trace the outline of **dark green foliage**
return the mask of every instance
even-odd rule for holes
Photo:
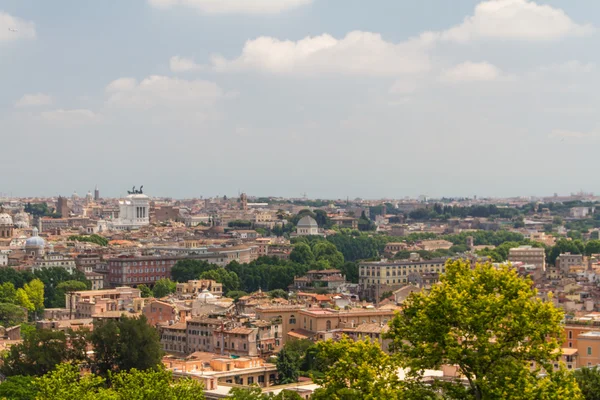
[[[7,378],[0,386],[0,398],[7,399],[30,400],[35,400],[38,391],[33,377],[29,376],[15,375]]]
[[[26,311],[23,307],[10,303],[0,303],[0,325],[5,327],[9,327],[17,325],[22,323],[26,321],[27,317]]]
[[[186,282],[190,280],[198,279],[201,274],[206,271],[214,269],[216,266],[205,261],[197,260],[183,260],[177,262],[173,267],[171,271],[171,275],[173,280],[177,282]]]
[[[38,203],[30,204],[32,203],[27,203],[24,208],[24,211],[36,217],[42,217],[46,216],[54,218],[58,218],[62,217],[61,214],[57,213],[54,209],[50,209],[46,203]],[[67,217],[69,216],[64,216]]]
[[[299,371],[301,363],[300,354],[296,353],[298,352],[291,351],[284,346],[277,355],[277,359],[276,363],[279,377],[279,383],[284,384],[294,383],[298,381],[300,371]]]
[[[600,370],[598,366],[591,368],[587,368],[585,367],[578,370],[574,371],[574,376],[576,380],[578,385],[581,390],[585,400],[600,400]]]
[[[73,235],[68,237],[68,240],[71,241],[87,242],[97,244],[104,247],[108,245],[109,241],[105,238],[101,236],[96,234],[91,234],[93,235]]]
[[[269,292],[268,291],[268,295],[272,298],[279,298],[288,299],[288,292],[282,289],[276,289]]]
[[[59,306],[54,304],[57,294],[56,294],[58,285],[62,282],[71,281],[79,281],[86,284],[87,289],[91,289],[91,282],[86,279],[84,273],[78,270],[76,270],[71,274],[63,268],[57,267],[52,267],[50,268],[45,268],[34,272],[34,278],[40,279],[44,284],[44,306],[50,308]],[[64,297],[61,302],[64,304]]]
[[[368,236],[365,234],[360,235],[342,234],[327,236],[327,241],[331,242],[343,255],[346,261],[355,261],[376,258],[382,253],[386,243],[385,237],[381,236]]]
[[[238,290],[236,291],[232,291],[226,292],[225,296],[229,298],[235,299],[233,300],[236,301],[241,297],[246,296],[249,294],[247,292]]]
[[[84,345],[86,332],[68,332],[73,342],[73,346],[68,346],[67,341],[67,335],[62,331],[54,331],[46,329],[31,331],[27,336],[25,336],[23,343],[11,347],[4,359],[4,363],[0,368],[0,372],[7,376],[21,375],[40,376],[52,371],[58,364],[66,362],[80,362],[86,359],[85,347]]]
[[[91,339],[96,355],[96,371],[104,377],[110,371],[128,371],[133,368],[143,370],[156,368],[161,362],[162,354],[159,336],[157,330],[149,325],[145,316],[137,318],[129,318],[124,316],[118,321],[112,320],[98,323],[94,328]]]
[[[176,291],[176,282],[173,281],[167,278],[163,278],[158,280],[154,285],[152,291],[154,298],[161,298],[166,296]]]
[[[52,307],[60,308],[64,308],[66,306],[65,301],[66,301],[65,294],[69,292],[88,290],[88,286],[83,281],[70,280],[59,283],[56,287],[54,298],[55,297],[52,303]]]
[[[279,259],[275,257],[261,257],[256,260],[248,264],[240,264],[236,262],[230,263],[225,269],[236,273],[240,280],[240,286],[242,290],[250,293],[258,290],[259,288],[265,291],[277,289],[287,290],[288,286],[293,283],[294,276],[304,276],[311,266],[303,265]]]
[[[310,247],[307,243],[301,242],[295,244],[293,249],[290,254],[289,259],[294,262],[301,264],[310,264],[315,261],[315,257]]]
[[[226,292],[238,290],[240,289],[240,281],[236,273],[217,266],[217,267],[211,270],[202,273],[199,278],[202,279],[211,279],[219,283],[223,283],[223,291]]]
[[[140,290],[141,296],[142,298],[146,298],[154,296],[152,291],[148,286],[144,284],[141,284],[136,287]]]

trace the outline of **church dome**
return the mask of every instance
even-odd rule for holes
[[[5,225],[13,225],[13,220],[11,216],[9,214],[5,213],[0,213],[0,226]]]
[[[318,228],[318,225],[315,219],[308,215],[306,215],[300,219],[297,225],[297,227],[308,228]]]
[[[216,297],[212,294],[206,289],[202,290],[198,295],[197,298],[205,301],[211,299],[215,298]]]
[[[28,228],[29,226],[29,216],[26,212],[22,211],[15,215],[14,222],[15,226],[19,228]]]
[[[38,236],[38,229],[34,227],[32,233],[32,237],[28,238],[25,243],[26,248],[27,247],[44,247],[45,245],[45,240]]]

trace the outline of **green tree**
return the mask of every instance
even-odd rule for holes
[[[38,392],[36,400],[52,400],[56,399],[65,400],[73,400],[90,399],[95,398],[95,394],[103,388],[104,382],[103,378],[90,374],[81,376],[79,369],[75,366],[67,364],[57,365],[56,370],[52,371],[45,375],[37,379],[36,385]]]
[[[23,288],[27,295],[30,301],[33,303],[36,314],[37,313],[42,311],[44,307],[44,284],[40,279],[35,279],[26,284],[25,284]]]
[[[159,368],[142,371],[136,369],[132,369],[128,372],[121,372],[111,377],[112,389],[118,393],[119,399],[136,400],[203,400],[205,397],[203,391],[203,386],[200,382],[189,379],[180,379],[173,384],[172,373],[161,367]]]
[[[223,291],[226,293],[230,291],[240,290],[240,280],[235,272],[226,270],[225,268],[217,267],[217,268],[204,272],[200,275],[199,279],[211,279],[219,283],[223,283]]]
[[[27,293],[23,288],[20,288],[16,290],[16,301],[18,305],[24,308],[28,311],[30,312],[34,312],[35,310],[35,305],[30,299]]]
[[[286,384],[293,383],[297,382],[300,372],[301,359],[298,353],[291,351],[284,346],[279,352],[277,356],[276,364],[278,372],[279,378],[279,382],[282,384]]]
[[[96,363],[94,370],[104,377],[111,371],[128,371],[134,368],[140,370],[155,369],[161,363],[162,353],[158,331],[149,325],[145,316],[137,318],[129,318],[124,315],[117,321],[112,320],[105,322],[100,322],[95,326],[91,336],[91,342],[94,348]]]
[[[589,240],[585,245],[585,254],[589,256],[593,254],[599,254],[600,252],[600,240]]]
[[[288,299],[288,292],[282,289],[276,289],[271,291],[267,294],[272,298],[279,298]]]
[[[341,267],[344,263],[344,257],[342,253],[338,251],[334,244],[326,241],[317,241],[313,246],[312,250],[315,257],[316,261],[327,261],[333,268],[337,268]]]
[[[176,291],[176,282],[172,281],[167,278],[157,280],[152,290],[153,294],[155,298],[161,298],[166,296]]]
[[[172,268],[171,273],[172,278],[177,282],[186,282],[190,280],[198,279],[201,274],[206,271],[216,268],[218,267],[203,260],[181,260],[176,263]]]
[[[578,385],[585,399],[586,400],[600,400],[600,370],[597,365],[596,367],[590,368],[585,367],[578,370],[574,371],[574,375]]]
[[[6,303],[15,304],[17,301],[16,294],[16,290],[14,284],[11,282],[4,282],[4,283],[0,285],[0,303]]]
[[[64,308],[66,300],[65,294],[70,292],[87,290],[87,285],[83,282],[74,280],[70,280],[59,283],[56,287],[55,296],[53,303],[53,307],[58,308]]]
[[[27,318],[26,311],[23,307],[10,303],[0,303],[0,325],[6,327],[10,327],[26,322]]]
[[[144,284],[141,284],[136,287],[139,289],[141,293],[141,297],[144,298],[152,297],[153,296],[153,292],[152,291],[148,286]]]
[[[248,294],[247,292],[237,290],[239,291],[230,291],[226,293],[226,297],[234,299],[234,301],[237,301],[240,297],[247,296]]]
[[[272,393],[263,393],[260,387],[253,386],[248,388],[235,387],[231,389],[227,398],[238,400],[302,400],[302,398],[297,392],[289,390],[282,390],[279,394],[275,395]]]
[[[314,377],[314,382],[320,386],[314,393],[311,399],[315,400],[390,399],[405,399],[403,385],[398,376],[398,364],[393,358],[382,351],[377,342],[363,341],[356,342],[344,336],[340,341],[336,342],[330,340],[317,343],[318,357],[323,360],[323,364],[329,367],[325,369],[323,377]],[[426,400],[429,397],[421,397]]]
[[[413,293],[404,304],[404,308],[390,323],[390,331],[384,336],[392,340],[390,348],[404,368],[408,368],[407,376],[409,381],[419,381],[421,371],[428,369],[438,369],[442,365],[456,365],[468,382],[467,386],[450,382],[438,382],[438,389],[446,398],[475,399],[521,399],[544,398],[547,388],[560,386],[557,392],[562,394],[555,399],[580,399],[580,392],[573,380],[553,371],[553,364],[558,359],[562,333],[561,322],[564,315],[549,302],[545,303],[538,298],[530,280],[520,278],[516,271],[506,266],[494,267],[491,263],[477,264],[473,269],[466,261],[447,262],[446,273],[441,278],[440,285],[434,285],[429,293]],[[539,377],[540,367],[548,371],[544,377]],[[537,368],[531,371],[530,366],[531,361],[536,361]]]
[[[36,399],[41,400],[52,400],[56,399],[63,400],[204,400],[203,386],[200,382],[189,379],[180,379],[173,382],[172,373],[161,367],[154,370],[141,371],[134,369],[128,372],[124,371],[111,375],[111,388],[106,388],[106,382],[104,378],[91,374],[81,375],[76,366],[66,364],[58,366],[56,370],[36,380],[39,389]]]
[[[0,398],[5,399],[34,400],[35,400],[38,392],[37,387],[35,382],[35,378],[28,376],[16,375],[9,377],[0,384]]]
[[[83,361],[86,357],[85,352],[76,353],[82,348],[73,349],[68,346],[67,337],[64,331],[55,331],[43,329],[33,331],[26,335],[22,343],[12,346],[5,356],[3,365],[0,368],[0,372],[7,376],[22,375],[28,375],[41,376],[51,371],[59,364],[67,362],[77,363]]]
[[[307,265],[312,263],[315,261],[315,257],[309,245],[305,243],[301,242],[295,244],[293,249],[291,252],[289,257],[291,261],[301,264],[305,264]]]

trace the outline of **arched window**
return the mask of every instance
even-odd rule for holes
[[[328,320],[326,322],[326,330],[329,331],[331,330],[331,322],[332,321]]]

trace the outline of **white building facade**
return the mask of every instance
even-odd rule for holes
[[[141,228],[141,227],[149,225],[150,205],[150,201],[148,196],[140,193],[132,194],[119,201],[119,216],[117,219],[107,222],[108,229],[117,230],[136,230]]]

